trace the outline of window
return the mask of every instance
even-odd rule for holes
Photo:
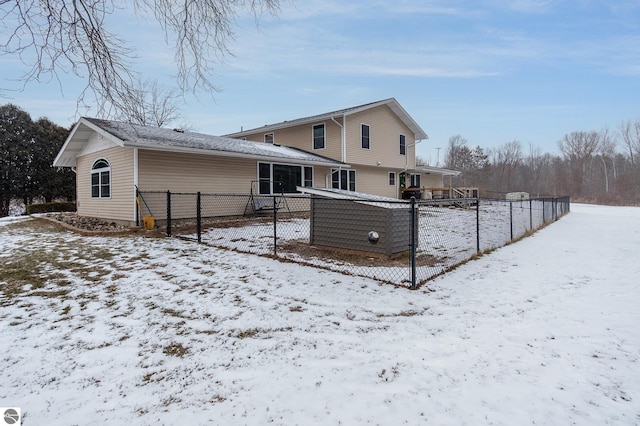
[[[332,169],[332,188],[337,189],[352,191],[356,190],[356,170],[336,169]]]
[[[370,126],[366,124],[361,124],[361,147],[364,149],[370,149]]]
[[[110,198],[110,183],[111,181],[110,176],[111,170],[109,162],[103,158],[95,161],[91,170],[91,198]]]
[[[264,135],[264,142],[267,143],[273,144],[274,142],[274,134],[272,133],[268,133]]]
[[[405,135],[400,134],[399,137],[399,147],[400,155],[406,155],[406,142]]]
[[[411,181],[410,187],[420,187],[421,185],[420,178],[420,174],[411,174],[410,177],[410,183]]]
[[[395,186],[396,176],[395,172],[389,172],[389,185],[391,186]]]
[[[323,124],[313,125],[313,149],[325,149],[325,125]]]
[[[313,172],[312,167],[308,166],[290,165],[271,163],[258,163],[259,193],[264,194],[297,193],[296,186],[302,186],[309,187],[313,185]]]

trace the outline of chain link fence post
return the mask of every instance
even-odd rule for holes
[[[513,226],[513,203],[511,200],[509,203],[509,210],[510,230],[510,241],[513,241],[514,237]]]
[[[416,199],[412,195],[410,205],[410,233],[411,231],[410,240],[411,272],[411,289],[416,289],[416,264],[417,246],[416,248],[417,240],[416,236],[417,232],[416,207]]]
[[[196,200],[196,225],[197,239],[198,243],[201,243],[202,226],[201,209],[201,193],[197,191]]]
[[[476,253],[480,253],[480,201],[480,197],[476,198]]]
[[[277,257],[277,213],[278,207],[276,203],[276,196],[274,195],[272,200],[273,210],[273,253],[274,257]]]
[[[172,233],[172,228],[171,230],[172,225],[171,216],[171,193],[168,189],[166,195],[166,233],[167,237],[171,237]]]

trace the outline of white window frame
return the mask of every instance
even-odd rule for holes
[[[403,134],[399,134],[399,149],[400,155],[405,156],[406,156],[407,149],[406,142],[406,136]]]
[[[361,123],[360,129],[361,149],[368,150],[372,149],[371,148],[371,126],[365,123]],[[363,129],[364,131],[365,125],[368,131],[367,138],[367,145],[365,148],[364,143],[364,134]]]
[[[356,177],[356,170],[352,169],[331,169],[331,188],[338,189],[355,192],[357,190],[356,185],[357,180]],[[343,171],[346,176],[346,182],[343,176]],[[337,180],[333,178],[337,176]]]
[[[409,187],[411,187],[417,188],[421,187],[421,175],[418,173],[412,173],[410,174],[410,178]]]
[[[97,158],[92,165],[90,173],[90,193],[92,199],[110,199],[112,192],[112,171],[110,162],[105,158]],[[97,167],[100,162],[106,163],[106,166],[101,167]],[[97,195],[94,195],[94,187],[98,190]],[[97,176],[97,183],[94,184],[94,176]],[[104,195],[105,191],[105,187],[108,191],[108,195]],[[108,183],[104,183],[105,176],[108,180]]]
[[[388,175],[388,182],[389,186],[394,186],[395,188],[396,182],[396,172],[389,172]]]
[[[326,142],[327,136],[326,131],[326,127],[325,123],[320,123],[312,125],[312,149],[315,150],[321,150],[326,149]],[[315,129],[318,127],[322,127],[323,131],[322,142],[322,146],[317,148],[316,146],[316,142]]]
[[[280,194],[280,192],[274,192],[274,187],[273,170],[274,166],[296,167],[300,169],[301,183],[296,186],[307,187],[312,187],[314,180],[314,170],[313,166],[304,165],[273,162],[261,162],[257,162],[258,190],[259,195],[271,195]],[[268,179],[269,187],[269,193],[263,192],[260,183],[268,180],[260,176],[260,165],[269,165],[269,175]],[[311,174],[311,178],[306,180],[306,170],[310,170]],[[291,193],[285,192],[286,195]],[[291,192],[295,194],[299,192]]]

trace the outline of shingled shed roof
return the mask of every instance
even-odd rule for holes
[[[210,135],[174,129],[146,126],[128,123],[92,118],[82,117],[74,127],[54,162],[54,167],[75,167],[77,157],[91,137],[95,133],[119,146],[162,151],[249,158],[270,161],[285,161],[300,164],[349,167],[344,163],[296,148]]]

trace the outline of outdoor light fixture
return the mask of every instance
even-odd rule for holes
[[[369,242],[373,244],[377,244],[380,238],[378,233],[374,231],[370,231],[368,234],[368,238]]]

